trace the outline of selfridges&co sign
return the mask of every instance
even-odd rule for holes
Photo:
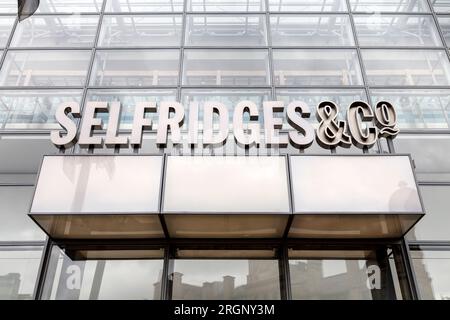
[[[253,101],[241,101],[234,108],[232,117],[230,117],[230,109],[222,103],[209,101],[202,104],[200,110],[198,102],[189,103],[189,115],[186,116],[184,106],[177,102],[140,102],[135,107],[131,133],[127,135],[118,135],[118,129],[120,124],[121,102],[87,102],[82,118],[80,105],[75,102],[64,103],[57,108],[55,118],[64,130],[51,132],[51,140],[57,147],[68,147],[76,143],[83,146],[93,146],[105,144],[106,146],[131,145],[139,147],[142,142],[142,131],[156,129],[156,144],[161,147],[166,146],[168,139],[175,144],[187,143],[191,145],[223,145],[227,140],[231,130],[237,143],[244,146],[260,144],[264,134],[264,145],[285,147],[290,143],[297,148],[304,149],[310,146],[315,138],[321,147],[329,149],[339,146],[349,148],[352,144],[360,148],[371,148],[380,137],[395,137],[399,131],[396,127],[396,111],[390,102],[380,101],[373,109],[364,101],[354,101],[348,108],[345,121],[338,120],[339,108],[333,102],[327,101],[322,102],[316,107],[317,129],[314,129],[313,121],[309,120],[312,112],[306,103],[299,101],[290,102],[286,107],[282,101],[263,101],[262,112]],[[96,116],[102,112],[108,113],[108,124],[104,135],[92,135],[93,130],[103,128],[102,118]],[[279,131],[285,122],[290,128],[286,131]],[[74,120],[81,116],[80,131]],[[155,117],[146,117],[150,113],[155,113]],[[182,135],[182,131],[187,129],[187,135]],[[198,118],[202,110],[202,120]],[[232,118],[232,130],[229,126]],[[202,132],[202,140],[198,139]]]

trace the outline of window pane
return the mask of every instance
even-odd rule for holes
[[[35,15],[25,20],[17,25],[11,45],[13,47],[89,47],[93,46],[99,20],[98,16],[81,16],[77,15],[71,16],[41,16]]]
[[[183,85],[227,85],[246,86],[269,85],[268,54],[266,50],[222,50],[212,49],[210,50],[184,50],[183,79]]]
[[[0,217],[2,222],[0,225],[0,241],[22,241],[45,240],[45,235],[41,230],[28,215],[29,205],[32,199],[34,188],[33,186],[0,186]]]
[[[425,90],[421,89],[413,90],[386,90],[372,90],[371,94],[374,104],[380,101],[389,101],[394,105],[397,115],[397,122],[400,128],[433,128],[444,129],[449,128],[448,118],[450,115],[450,91],[446,90]]]
[[[0,73],[0,85],[7,86],[44,86],[48,87],[55,86],[82,86],[84,85],[90,59],[91,51],[72,51],[66,50],[62,51],[56,50],[35,50],[33,51],[9,51],[3,64]]]
[[[269,0],[269,5],[270,11],[276,12],[311,11],[325,12],[338,11],[347,11],[346,0]]]
[[[354,41],[349,19],[347,15],[271,15],[270,21],[272,38],[272,45],[289,46],[327,46],[354,45]]]
[[[450,4],[448,0],[433,0],[435,1],[431,1],[434,11],[438,13],[450,13]]]
[[[366,49],[361,50],[369,85],[380,85],[387,86],[391,85],[406,86],[425,86],[440,85],[444,86],[450,84],[450,64],[447,56],[444,51],[428,50],[382,50]]]
[[[2,0],[0,3],[0,13],[5,14],[5,13],[12,14],[17,14],[17,10],[18,4],[16,0]]]
[[[410,240],[432,240],[436,241],[445,240],[450,240],[450,231],[448,227],[450,224],[450,186],[441,186],[421,185],[420,190],[425,209],[426,214],[407,235]]]
[[[34,184],[36,180],[36,174],[38,171],[44,154],[51,154],[58,153],[59,150],[51,143],[48,133],[40,135],[18,134],[8,134],[0,135],[0,183],[15,183]]]
[[[191,101],[201,102],[212,101],[220,102],[222,103],[230,108],[231,115],[234,107],[240,102],[246,100],[253,101],[257,106],[261,106],[264,101],[270,100],[270,90],[266,90],[248,89],[244,90],[238,89],[231,90],[221,89],[216,89],[212,90],[208,89],[183,89],[182,92],[182,96],[181,100],[183,105],[187,107]]]
[[[398,284],[398,279],[392,253],[387,249],[369,250],[362,249],[357,251],[325,250],[289,250],[289,264],[292,295],[293,299],[307,300],[311,299],[328,300],[390,300],[401,299],[401,294]]]
[[[265,16],[261,15],[241,16],[234,16],[214,15],[210,16],[196,15],[191,15],[187,17],[186,34],[186,45],[223,46],[253,46],[266,45],[266,23]]]
[[[61,251],[58,247],[54,246],[52,251],[50,265],[54,267],[48,271],[44,287],[43,299],[58,300],[96,300],[113,299],[153,300],[160,299],[161,277],[163,266],[163,259],[145,259],[135,260],[131,258],[128,260],[111,260],[107,259],[101,260],[73,260]],[[127,250],[122,250],[124,255],[126,255]],[[152,250],[148,250],[148,255],[151,255]]]
[[[405,135],[400,135],[394,140],[395,146],[395,151],[399,153],[411,153],[411,154],[416,166],[416,173],[418,180],[427,181],[450,181],[450,135],[427,134],[421,135],[403,134]]]
[[[133,90],[127,89],[122,89],[120,90],[89,90],[87,96],[86,101],[104,101],[110,103],[116,101],[121,102],[121,109],[119,129],[131,129],[134,116],[134,109],[139,102],[145,102],[176,101],[176,90],[169,89],[167,90],[141,90],[137,89]],[[100,113],[96,116],[102,119],[105,125],[104,128],[107,128],[108,120],[109,118],[107,113]],[[147,112],[145,117],[152,119],[157,123],[157,113]]]
[[[36,283],[39,266],[42,253],[42,247],[0,247],[0,281],[1,285],[0,296],[0,300],[29,300],[33,298],[33,294]]]
[[[109,51],[101,50],[103,51],[97,51],[91,77],[90,84],[101,86],[135,86],[168,85],[176,85],[178,81],[179,50],[131,50]]]
[[[107,0],[105,12],[133,12],[135,13],[140,12],[179,12],[183,10],[183,0],[173,0],[169,1],[161,0]]]
[[[439,16],[438,18],[438,22],[441,30],[445,39],[445,40],[447,47],[450,46],[450,17],[445,17]]]
[[[275,81],[277,85],[362,85],[362,77],[357,55],[355,50],[341,50],[313,49],[308,50],[273,50]]]
[[[439,300],[448,300],[450,297],[450,275],[448,271],[450,268],[450,251],[446,251],[450,248],[445,248],[441,251],[423,250],[411,250],[411,255],[415,273],[415,277],[417,280],[420,293],[421,299],[430,300],[434,299]]]
[[[13,25],[14,25],[15,17],[0,17],[0,47],[6,47],[7,42],[9,38]]]
[[[181,39],[181,28],[182,18],[180,15],[174,16],[157,16],[153,15],[149,16],[141,16],[137,15],[129,16],[121,15],[119,16],[104,16],[99,41],[99,46],[108,47],[124,47],[131,46],[135,47],[144,46],[179,46]]]
[[[103,0],[40,0],[40,4],[37,13],[81,13],[100,12],[102,6]]]
[[[56,109],[62,102],[68,102],[75,101],[79,103],[81,99],[82,92],[77,90],[70,90],[66,91],[56,90],[27,91],[20,90],[0,91],[0,102],[1,106],[0,111],[0,129],[61,129],[54,116]]]
[[[350,4],[353,11],[364,12],[425,12],[429,12],[428,5],[426,0],[367,0],[350,0]]]
[[[277,260],[202,260],[183,259],[181,260],[174,260],[174,271],[172,275],[172,299],[177,300],[207,300],[211,299],[222,300],[236,300],[253,299],[257,300],[272,299],[280,299],[280,292],[278,262]]]
[[[376,14],[374,15],[356,15],[354,20],[359,42],[363,46],[443,46],[440,39],[432,16],[382,15]]]
[[[208,12],[212,11],[223,12],[233,12],[237,11],[242,12],[256,12],[265,10],[265,0],[225,0],[227,1],[219,0],[187,0],[187,11],[202,12]]]

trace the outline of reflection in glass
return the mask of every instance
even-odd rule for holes
[[[449,4],[448,0],[432,0],[431,3],[435,12],[440,13],[450,13],[450,2]]]
[[[444,129],[449,128],[448,118],[450,115],[450,95],[448,90],[427,90],[423,89],[407,90],[394,90],[385,89],[381,90],[372,90],[371,94],[374,105],[380,101],[388,101],[392,103],[396,110],[397,116],[397,122],[400,128],[421,128]]]
[[[176,85],[178,81],[179,49],[173,50],[116,50],[114,51],[98,50],[96,54],[91,77],[90,84],[100,86],[145,86],[168,85]]]
[[[98,16],[82,16],[78,15],[66,16],[43,16],[35,15],[25,20],[17,25],[11,45],[13,47],[93,47],[95,37],[97,30],[97,25],[99,20]]]
[[[410,250],[416,281],[417,279],[421,299],[428,300],[450,300],[450,275],[449,271],[450,267],[450,252],[448,247],[445,247],[440,250],[435,250],[437,251],[423,249],[419,250]]]
[[[355,50],[346,50],[348,49],[337,50],[321,49],[297,50],[284,49],[286,50],[274,50],[273,52],[275,79],[276,85],[363,85],[362,77],[357,55]]]
[[[292,295],[293,299],[305,300],[309,299],[332,300],[390,300],[401,299],[401,293],[398,284],[396,268],[390,250],[381,249],[377,250],[346,251],[332,250],[319,251],[311,250],[289,250],[289,265]]]
[[[450,85],[450,63],[446,54],[443,50],[389,50],[363,49],[361,52],[367,75],[369,85],[380,85],[387,86],[391,85],[404,86],[426,86],[441,85],[443,86]]]
[[[450,214],[449,210],[450,206],[450,186],[426,185],[420,186],[420,190],[425,209],[426,214],[420,221],[408,234],[408,238],[412,240],[433,240],[437,241],[442,240],[450,240],[450,231],[448,227],[450,224]]]
[[[406,134],[400,135],[394,140],[395,151],[399,153],[410,153],[414,161],[416,167],[415,169],[418,179],[424,181],[450,181],[450,136],[446,135],[432,134],[425,134],[421,135],[413,134]]]
[[[0,3],[0,13],[3,14],[17,14],[17,7],[18,5],[16,0],[2,0]]]
[[[136,105],[141,102],[154,102],[158,103],[162,101],[176,101],[176,90],[172,89],[149,90],[147,89],[105,89],[101,90],[88,90],[86,101],[99,101],[111,103],[117,101],[121,103],[121,108],[119,129],[131,129],[134,117],[134,113]],[[103,112],[97,114],[97,117],[102,119],[104,125],[104,129],[106,129],[109,120],[108,113]],[[153,112],[146,112],[146,117],[155,120],[155,124],[152,128],[157,129],[157,114]]]
[[[122,12],[131,12],[135,13],[144,12],[179,12],[183,10],[183,4],[184,0],[172,0],[168,1],[160,0],[106,0],[107,2],[105,12],[113,12],[117,13]]]
[[[265,0],[201,0],[187,0],[187,11],[200,12],[208,12],[212,11],[221,12],[256,12],[265,10]]]
[[[229,15],[212,15],[208,16],[200,15],[190,15],[187,17],[186,30],[186,45],[223,46],[259,46],[266,45],[266,19],[264,15],[231,16]]]
[[[32,299],[38,273],[42,251],[42,247],[38,246],[34,247],[4,247],[0,246],[0,300],[28,300]]]
[[[29,208],[29,204],[32,199],[34,188],[33,186],[0,186],[0,218],[1,222],[0,227],[0,241],[22,241],[45,240],[45,235],[32,220],[32,219],[27,216]]]
[[[143,46],[147,47],[156,46],[179,46],[181,39],[181,25],[182,19],[181,15],[153,15],[149,16],[135,15],[119,15],[117,16],[104,16],[99,39],[99,46],[106,47],[136,47]]]
[[[55,110],[64,102],[69,102],[74,101],[80,103],[82,92],[78,90],[29,90],[25,91],[21,90],[10,91],[0,91],[0,128],[5,129],[59,129],[60,125],[56,123],[55,114]]]
[[[2,47],[6,47],[7,42],[9,38],[13,25],[14,25],[15,17],[0,17],[0,48]],[[1,13],[1,8],[0,11]]]
[[[265,50],[247,50],[225,49],[221,50],[217,49],[202,50],[186,49],[184,52],[183,75],[183,85],[219,85],[242,86],[249,86],[268,85],[270,80],[268,68],[268,52]]]
[[[270,11],[275,12],[290,12],[313,11],[323,12],[340,11],[347,11],[347,6],[345,0],[285,0],[269,0],[269,7]]]
[[[350,3],[352,11],[376,13],[383,12],[429,12],[428,4],[426,0],[367,0],[350,0]]]
[[[73,260],[61,251],[58,247],[54,246],[52,251],[44,287],[43,299],[58,300],[93,300],[116,299],[151,300],[160,299],[160,284],[163,266],[163,259],[144,259],[136,260],[132,259],[118,260],[109,260],[108,258],[99,260]]]
[[[447,47],[449,47],[450,45],[450,17],[446,16],[438,16],[438,21],[439,25],[444,37]]]
[[[91,54],[90,50],[35,50],[31,51],[8,51],[0,72],[0,85],[7,86],[45,86],[49,87],[56,86],[83,86],[85,81]]]
[[[270,260],[203,260],[178,259],[174,261],[174,271],[171,275],[172,285],[172,299],[177,300],[207,300],[211,299],[224,300],[239,300],[250,299],[255,300],[276,299],[280,299],[280,292],[278,260]]]
[[[40,0],[40,4],[37,13],[71,13],[75,14],[80,13],[89,13],[100,12],[102,6],[103,0]]]
[[[285,15],[271,15],[270,19],[272,44],[276,46],[335,46],[354,45],[353,35],[349,19],[347,15]]]
[[[442,44],[432,16],[384,15],[375,14],[371,15],[358,15],[354,17],[356,31],[358,36],[359,44],[363,46],[422,46],[426,47],[435,46],[441,46]]]

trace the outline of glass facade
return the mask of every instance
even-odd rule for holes
[[[19,23],[16,17],[17,1],[7,0],[0,2],[0,220],[0,261],[0,299],[201,299],[207,297],[222,299],[416,299],[444,299],[450,297],[450,259],[445,248],[450,248],[449,220],[450,166],[450,5],[447,1],[417,0],[227,0],[41,0],[37,14]],[[379,249],[363,241],[342,245],[337,252],[329,252],[330,239],[321,247],[302,249],[302,239],[288,245],[270,241],[259,241],[260,252],[245,242],[219,246],[216,257],[207,251],[211,245],[204,239],[193,248],[184,248],[182,242],[155,249],[153,244],[137,254],[132,241],[108,254],[108,260],[101,255],[108,249],[86,249],[46,240],[45,235],[27,216],[37,174],[43,154],[130,154],[217,155],[299,154],[297,148],[243,148],[229,139],[227,146],[187,148],[169,143],[164,151],[156,147],[154,130],[144,132],[142,147],[86,148],[78,146],[59,150],[50,143],[49,130],[60,128],[55,119],[55,110],[62,102],[77,101],[84,108],[87,101],[120,101],[123,107],[120,135],[130,132],[135,103],[143,101],[203,102],[213,99],[232,106],[245,99],[259,105],[266,100],[305,101],[313,111],[321,100],[333,100],[340,108],[341,118],[352,101],[361,100],[373,105],[387,99],[396,107],[401,134],[393,141],[381,140],[369,153],[411,153],[427,214],[405,238],[380,244]],[[380,288],[370,287],[372,271],[380,269],[381,273]],[[313,144],[305,153],[332,153]],[[364,153],[359,149],[337,149],[336,153]]]

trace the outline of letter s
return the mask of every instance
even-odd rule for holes
[[[56,120],[66,131],[66,135],[63,136],[61,131],[57,130],[52,131],[50,135],[52,143],[59,147],[71,147],[75,141],[77,133],[77,128],[75,122],[67,115],[70,113],[75,117],[80,117],[80,105],[76,102],[65,102],[58,106],[55,115]]]

